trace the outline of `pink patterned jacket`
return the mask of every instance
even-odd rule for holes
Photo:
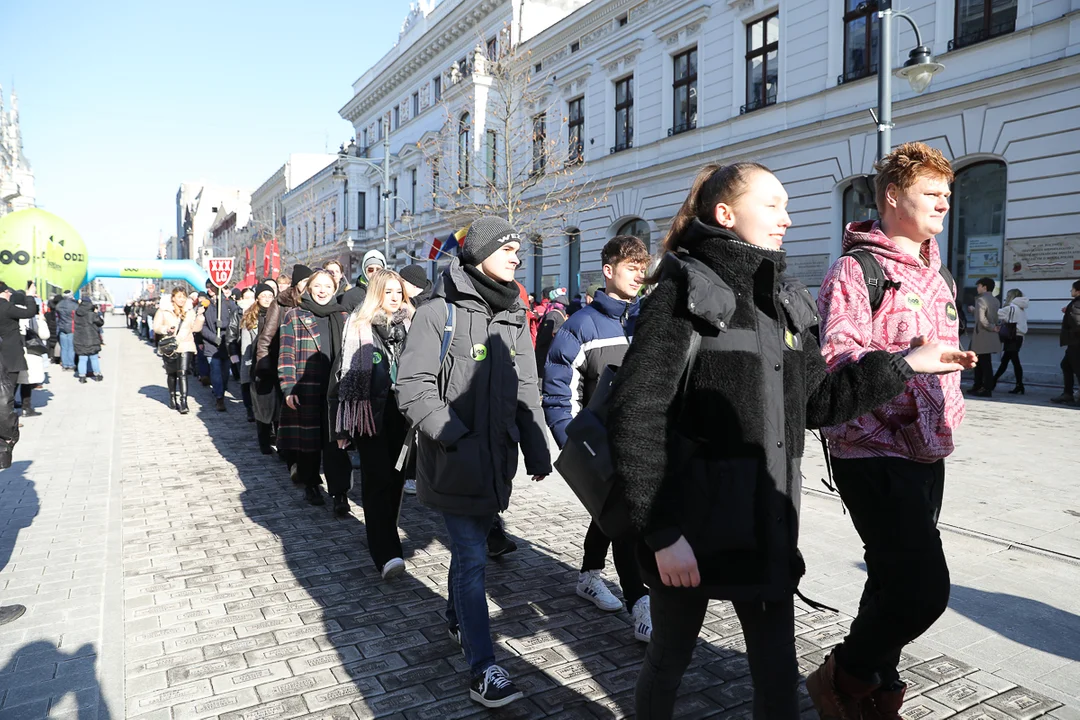
[[[911,339],[921,335],[957,348],[959,343],[957,310],[954,295],[940,273],[941,260],[937,242],[933,238],[923,243],[923,263],[900,250],[881,230],[876,220],[848,224],[843,237],[844,253],[858,246],[871,251],[880,262],[889,281],[901,283],[899,288],[886,289],[881,307],[872,315],[864,276],[856,259],[847,256],[834,263],[823,281],[817,302],[821,319],[821,348],[830,370],[855,361],[874,349],[897,353],[907,350]],[[950,455],[954,449],[953,434],[964,418],[965,410],[958,372],[942,376],[920,375],[908,381],[905,392],[872,412],[844,424],[824,429],[832,454],[837,458],[898,457],[929,463]]]

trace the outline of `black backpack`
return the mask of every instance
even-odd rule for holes
[[[620,539],[632,536],[634,531],[624,496],[618,491],[606,425],[612,386],[618,367],[609,364],[602,373],[588,405],[579,412],[566,427],[567,440],[554,464],[557,470],[580,500],[605,536],[611,539]],[[680,385],[680,397],[685,397],[688,386],[689,376],[695,362],[702,337],[694,330]]]
[[[884,300],[885,292],[890,289],[899,290],[902,283],[891,281],[887,278],[881,265],[869,250],[857,247],[843,254],[842,257],[852,257],[857,261],[863,273],[866,282],[872,313],[876,313]],[[939,270],[955,301],[956,291],[955,280],[946,266],[941,264]],[[963,336],[966,331],[966,319],[963,312],[958,310],[959,335]]]

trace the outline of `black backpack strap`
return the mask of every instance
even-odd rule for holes
[[[872,313],[876,313],[883,302],[886,290],[891,289],[899,290],[902,284],[888,280],[880,263],[874,258],[872,253],[862,248],[854,248],[846,253],[841,257],[852,257],[857,261],[863,273],[867,287]]]
[[[944,263],[941,263],[939,270],[940,274],[947,284],[954,299],[956,294],[956,284],[953,276]]]

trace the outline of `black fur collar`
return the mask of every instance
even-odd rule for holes
[[[735,233],[727,229],[708,225],[695,218],[680,239],[679,246],[693,257],[705,264],[736,292],[754,293],[755,279],[760,284],[762,275],[766,275],[772,288],[776,288],[786,267],[786,255],[784,251],[761,248],[742,241]]]

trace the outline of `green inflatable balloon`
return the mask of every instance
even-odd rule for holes
[[[12,288],[23,289],[29,280],[36,280],[66,290],[76,291],[86,275],[88,260],[86,245],[76,230],[64,220],[43,210],[32,208],[8,214],[0,219],[0,278]],[[41,287],[39,293],[44,294],[47,288]]]

